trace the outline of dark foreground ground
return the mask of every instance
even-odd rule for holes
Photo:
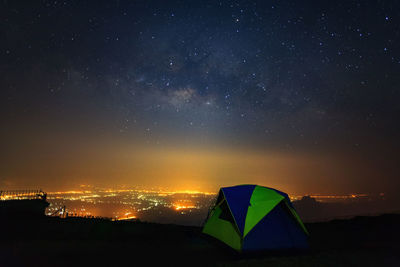
[[[72,218],[68,219],[48,218],[33,222],[17,220],[13,221],[2,220],[0,227],[0,266],[159,266],[175,266],[179,265],[192,266],[200,265],[205,266],[400,266],[400,215],[391,214],[374,217],[358,217],[348,220],[337,220],[329,222],[306,224],[310,234],[310,249],[305,252],[291,252],[269,253],[253,255],[241,255],[231,250],[227,247],[202,234],[200,228],[174,225],[167,225],[136,222],[113,222],[104,220]]]

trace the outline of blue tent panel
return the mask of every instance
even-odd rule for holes
[[[289,218],[283,222],[286,223],[288,232],[291,237],[292,243],[293,241],[293,248],[308,248],[308,237],[305,233],[303,229],[298,222],[293,216],[286,206],[282,203],[282,205],[278,208],[282,210],[282,212]]]
[[[221,188],[227,201],[230,209],[241,234],[243,234],[245,223],[248,207],[250,204],[250,199],[252,195],[255,185],[242,185],[238,186]]]
[[[308,248],[307,238],[302,229],[285,209],[280,205],[278,205],[269,213],[247,234],[243,243],[243,251],[248,250],[282,249],[299,248]]]

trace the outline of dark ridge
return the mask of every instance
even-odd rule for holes
[[[347,220],[335,220],[328,222],[305,224],[310,233],[310,249],[306,251],[272,251],[263,253],[243,254],[238,253],[210,237],[203,235],[200,227],[123,221],[113,221],[102,219],[44,217],[40,218],[24,219],[6,217],[1,218],[0,266],[89,266],[146,265],[150,266],[154,265],[219,266],[229,265],[246,266],[257,266],[261,265],[278,266],[375,266],[396,266],[400,263],[399,250],[400,230],[400,214],[387,214],[374,217],[358,217]]]

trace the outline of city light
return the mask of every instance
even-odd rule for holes
[[[149,189],[138,188],[125,189],[113,189],[109,188],[103,189],[85,185],[85,189],[91,190],[74,190],[50,192],[46,195],[50,205],[45,214],[51,215],[62,209],[65,205],[65,213],[67,216],[96,217],[104,217],[114,220],[131,220],[136,219],[148,221],[152,221],[173,216],[179,217],[192,215],[197,212],[199,217],[206,216],[210,206],[215,201],[216,193],[204,192],[192,190]],[[337,195],[309,194],[309,196],[321,202],[339,202],[364,200],[370,198],[368,194],[352,193],[345,195]],[[301,200],[303,196],[291,195],[290,197],[292,201]],[[2,194],[2,199],[9,199],[14,196]]]
[[[193,205],[182,205],[176,204],[178,205],[174,205],[174,206],[176,210],[188,209],[192,209],[199,208]]]

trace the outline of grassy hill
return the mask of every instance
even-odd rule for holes
[[[39,221],[2,220],[1,227],[0,250],[0,266],[115,266],[119,265],[130,266],[147,265],[232,266],[379,266],[400,266],[400,257],[397,252],[400,251],[400,215],[390,214],[374,217],[358,217],[348,220],[338,220],[321,223],[314,223],[306,225],[310,233],[310,250],[305,252],[275,252],[245,255],[237,253],[215,240],[201,233],[201,228],[185,226],[122,221],[116,222],[98,219],[87,219],[75,218],[63,219],[47,217]]]

